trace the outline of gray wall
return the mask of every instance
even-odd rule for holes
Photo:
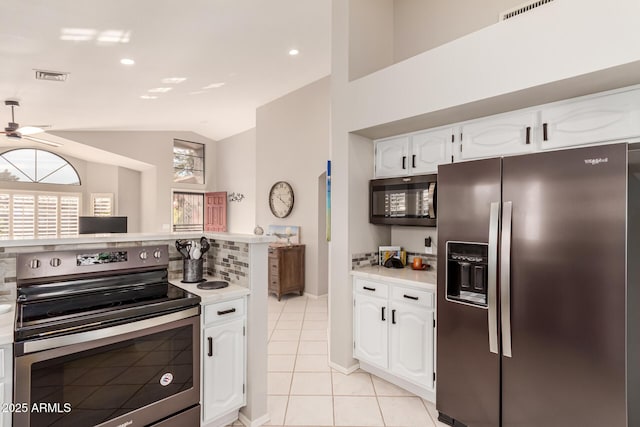
[[[324,211],[320,212],[318,189],[318,179],[326,171],[326,162],[329,157],[330,119],[330,78],[326,77],[258,108],[256,116],[256,220],[266,231],[269,224],[301,226],[301,236],[300,243],[305,244],[306,292],[318,296],[321,289],[327,289],[318,283],[318,268],[328,268],[318,264],[318,232],[320,215],[324,215]],[[268,204],[268,193],[274,183],[281,180],[289,182],[293,187],[295,198],[294,208],[289,217],[282,219],[276,218],[270,211]]]

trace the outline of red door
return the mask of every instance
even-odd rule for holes
[[[209,192],[205,194],[205,231],[210,231],[227,232],[227,192]]]

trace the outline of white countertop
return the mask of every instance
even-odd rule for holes
[[[178,279],[169,281],[171,283],[185,290],[201,297],[201,303],[204,305],[212,303],[220,302],[238,298],[248,295],[251,293],[248,288],[230,283],[228,287],[214,290],[205,290],[197,288],[197,283],[183,283]],[[207,275],[206,280],[221,280],[221,279]]]
[[[192,239],[204,236],[211,240],[220,240],[254,244],[271,243],[276,241],[275,236],[227,233],[201,232],[181,233],[165,232],[159,232],[157,233],[113,233],[91,234],[53,238],[49,237],[19,239],[21,238],[0,238],[0,246],[7,247],[16,247],[50,245],[80,244],[91,243],[120,242],[147,241],[182,239]]]
[[[368,267],[362,267],[351,271],[351,275],[375,280],[376,279],[399,284],[423,288],[434,292],[436,291],[437,277],[434,269],[424,270],[414,270],[408,267],[402,269],[388,268],[381,266],[372,266]]]

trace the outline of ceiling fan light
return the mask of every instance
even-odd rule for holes
[[[18,131],[23,135],[31,135],[44,132],[43,128],[32,126],[25,126],[18,129]]]

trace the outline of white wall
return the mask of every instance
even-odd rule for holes
[[[282,225],[297,225],[301,227],[301,243],[305,245],[305,292],[315,295],[319,293],[318,276],[318,268],[327,268],[318,264],[318,225],[319,221],[318,178],[326,171],[326,162],[329,157],[330,95],[330,79],[326,77],[258,108],[256,115],[256,220],[266,231],[269,224]],[[295,198],[293,211],[288,218],[279,219],[271,214],[268,204],[268,193],[274,183],[281,180],[289,182],[293,187]]]
[[[127,216],[128,232],[140,232],[141,228],[141,172],[121,167],[118,167],[118,187],[115,195],[116,203],[116,211],[118,216]]]
[[[212,191],[216,189],[216,176],[215,172],[216,156],[216,145],[214,141],[192,132],[170,131],[60,131],[54,133],[61,137],[150,164],[152,168],[142,171],[140,192],[141,200],[141,232],[169,231],[171,226],[171,190]],[[205,184],[174,184],[172,163],[173,157],[173,142],[174,138],[205,144]]]
[[[635,21],[640,14],[640,3],[636,0],[618,0],[614,7],[605,2],[587,2],[576,0],[565,0],[554,2],[512,19],[492,25],[352,82],[348,88],[349,130],[355,131],[410,118],[422,118],[430,127],[552,101],[627,85],[639,82],[638,67],[640,63],[640,28]],[[421,128],[406,127],[395,132],[408,131]],[[464,108],[486,100],[471,110]],[[626,67],[621,72],[615,67]]]
[[[217,186],[216,191],[225,191],[229,194],[233,192],[244,194],[245,198],[239,202],[228,202],[227,209],[227,231],[233,233],[252,233],[256,225],[256,204],[257,200],[256,189],[256,129],[254,128],[217,142],[216,176]],[[265,223],[261,225],[266,232]],[[266,196],[259,200],[264,202]]]
[[[432,246],[432,254],[437,255],[437,227],[393,226],[391,228],[391,245],[400,246],[406,251],[411,252],[424,253],[424,239],[431,236]]]
[[[83,182],[83,187],[91,189],[90,193],[110,193],[114,194],[115,212],[117,212],[119,205],[117,197],[119,184],[118,175],[118,167],[111,165],[95,163],[90,163],[87,169],[86,176]],[[91,198],[89,192],[83,199],[83,212],[87,215],[91,215]],[[139,182],[132,182],[129,186],[140,185]]]
[[[484,0],[480,3],[476,0],[395,0],[393,12],[393,43],[394,63],[431,49],[498,22],[498,13],[523,4],[524,0]]]
[[[393,49],[394,45],[394,0],[350,0],[349,5],[349,26],[350,32],[348,40],[349,52],[349,79],[353,80],[390,65],[393,63],[394,55]]]

